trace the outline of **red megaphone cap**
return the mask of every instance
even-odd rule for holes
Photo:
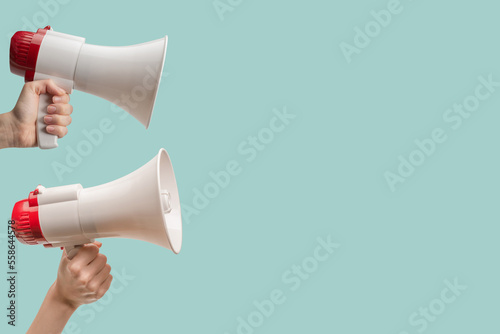
[[[42,244],[46,244],[48,243],[44,236],[40,227],[38,209],[37,190],[30,193],[29,198],[17,202],[14,207],[12,214],[12,225],[11,225],[17,239],[22,243],[31,245]]]
[[[38,29],[36,33],[24,31],[19,31],[15,33],[11,39],[10,50],[10,69],[13,74],[25,77],[25,81],[33,81],[39,50],[43,39],[47,31],[52,28],[48,26],[42,29]]]

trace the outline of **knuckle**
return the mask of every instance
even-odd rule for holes
[[[59,137],[62,137],[66,135],[67,133],[67,129],[65,127],[61,126],[56,126],[55,129],[56,129],[55,132]]]
[[[93,260],[97,258],[99,253],[98,254],[98,250],[92,249],[90,249],[89,253],[92,257],[92,261]]]
[[[98,299],[102,298],[104,296],[108,289],[100,289],[102,290],[98,291],[96,296],[97,298]]]
[[[24,84],[23,90],[27,91],[36,92],[36,86],[34,82],[28,82]]]
[[[83,286],[87,286],[89,282],[88,278],[84,276],[79,276],[77,280],[78,284]]]
[[[71,264],[68,267],[68,269],[70,272],[74,277],[78,277],[81,273],[81,267],[79,265]]]
[[[99,259],[105,263],[107,263],[107,259],[106,255],[105,255],[101,253],[98,254]]]
[[[87,287],[90,292],[94,292],[94,293],[98,292],[99,287],[100,286],[96,283],[90,282],[92,283],[89,283]]]
[[[98,253],[99,255],[99,249],[96,245],[93,244],[89,245],[89,246],[91,250],[95,255],[96,257]]]

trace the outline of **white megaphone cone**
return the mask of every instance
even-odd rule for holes
[[[85,189],[79,184],[50,188],[38,186],[36,190],[30,193],[29,198],[16,203],[12,216],[12,227],[18,240],[26,244],[43,244],[47,247],[66,247],[70,258],[77,252],[73,251],[80,245],[91,242],[97,238],[126,238],[140,240],[155,244],[179,253],[182,243],[182,225],[180,201],[172,164],[166,151],[162,148],[158,155],[139,169],[117,180],[98,186]]]
[[[38,29],[37,33],[22,31],[17,32],[11,39],[10,56],[10,68],[12,73],[25,77],[25,81],[50,79],[70,94],[74,88],[103,98],[122,108],[143,124],[147,128],[150,122],[162,73],[168,40],[167,36],[151,42],[136,45],[120,47],[101,46],[86,44],[83,38],[53,31],[49,26],[43,29]],[[37,124],[37,138],[39,147],[45,149],[57,147],[57,136],[46,133],[43,117],[47,114],[47,108],[51,101],[51,96],[44,94],[40,99]]]
[[[112,47],[84,44],[81,49],[75,74],[75,89],[101,97],[117,105],[126,111],[148,128],[152,114],[163,68],[167,44],[167,35],[163,38],[150,42],[136,45],[120,47]]]

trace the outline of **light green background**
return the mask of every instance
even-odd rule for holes
[[[236,333],[238,316],[246,317],[255,310],[253,301],[266,299],[274,288],[284,291],[287,299],[254,333],[418,333],[419,327],[409,325],[408,317],[440,296],[445,280],[457,279],[468,288],[426,329],[425,333],[453,333],[498,332],[499,269],[498,255],[500,164],[498,157],[500,91],[493,95],[455,132],[441,119],[445,110],[475,91],[478,76],[491,74],[500,81],[499,3],[492,1],[402,1],[404,9],[349,65],[339,49],[340,42],[353,42],[355,26],[362,27],[371,20],[370,11],[384,9],[388,1],[244,1],[220,20],[211,1],[71,1],[61,6],[50,22],[55,30],[87,38],[88,43],[104,45],[130,45],[169,35],[165,71],[151,125],[147,132],[131,117],[121,121],[108,102],[80,92],[73,93],[74,120],[59,149],[49,151],[12,149],[0,151],[0,215],[4,234],[13,204],[41,184],[47,187],[78,183],[88,188],[121,177],[147,162],[164,146],[173,160],[182,203],[191,204],[194,190],[210,182],[209,172],[222,170],[229,160],[241,161],[243,170],[203,211],[184,222],[184,245],[178,256],[156,246],[132,240],[105,240],[102,248],[114,270],[124,270],[135,278],[87,323],[89,317],[75,314],[71,320],[82,333]],[[1,332],[25,333],[56,273],[60,251],[19,244],[19,326],[10,329],[1,311]],[[2,5],[1,20],[0,86],[4,112],[14,106],[23,81],[10,73],[8,63],[9,33],[23,28],[22,16],[30,19],[43,8],[35,1],[12,1]],[[415,147],[414,140],[428,137],[435,126],[445,129],[449,139],[393,193],[384,180],[384,172],[397,169],[399,155],[408,156]],[[50,163],[64,159],[66,146],[74,147],[83,139],[82,130],[94,128],[103,117],[111,119],[116,128],[75,170],[59,182]],[[342,246],[292,293],[281,277],[289,268],[312,255],[318,237],[330,236]],[[250,164],[236,151],[239,144],[268,125],[273,108],[284,109],[297,116]],[[0,254],[2,311],[7,301],[5,275],[6,249],[3,239]]]

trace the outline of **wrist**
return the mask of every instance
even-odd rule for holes
[[[57,282],[55,282],[50,288],[47,294],[47,298],[53,306],[55,310],[59,310],[59,311],[70,315],[80,306],[73,303],[62,295],[59,290],[57,286]]]
[[[0,149],[12,147],[15,147],[15,137],[14,132],[13,117],[12,112],[7,112],[9,113],[0,114]]]

